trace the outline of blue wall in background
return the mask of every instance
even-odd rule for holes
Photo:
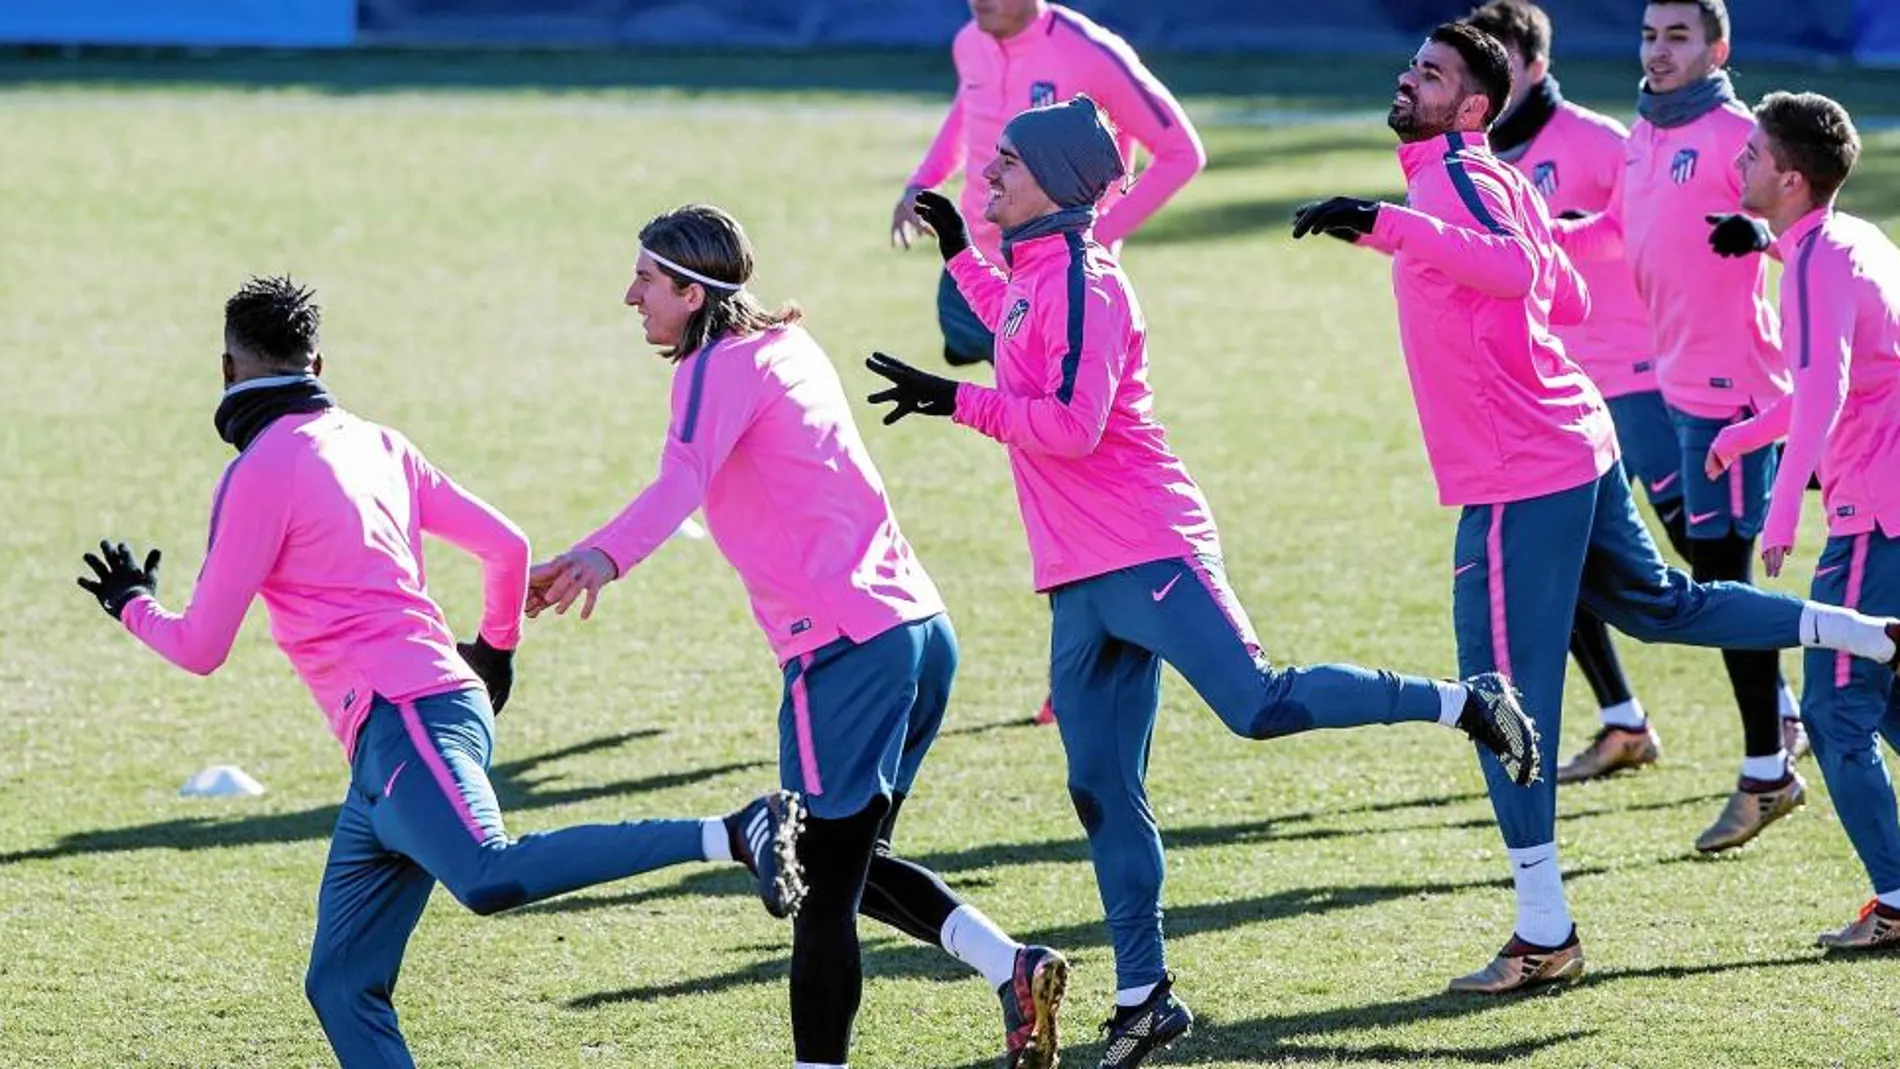
[[[359,43],[427,45],[485,44],[740,47],[942,47],[969,16],[965,0],[0,0],[0,42],[305,47]],[[1115,29],[1142,49],[1191,51],[1389,51],[1410,47],[1423,29],[1466,12],[1475,0],[1327,0],[1316,4],[1287,0],[1069,0],[1073,6]],[[1900,63],[1900,0],[1728,0],[1736,29],[1737,56],[1765,59],[1847,58]],[[1632,0],[1542,0],[1557,24],[1560,56],[1631,56],[1636,46],[1637,4]]]
[[[66,44],[330,47],[351,45],[357,38],[358,0],[0,0],[0,42]]]

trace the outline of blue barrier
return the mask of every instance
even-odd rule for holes
[[[7,0],[0,4],[0,42],[16,44],[201,46],[336,47],[355,43],[358,18],[357,0]]]
[[[1861,0],[1856,22],[1855,41],[1855,56],[1860,62],[1887,66],[1900,66],[1900,3],[1895,0]]]
[[[970,16],[966,0],[5,0],[0,5],[0,42],[230,46],[340,46],[356,43],[782,48],[849,47],[943,47]],[[1119,32],[1140,49],[1193,52],[1381,52],[1408,48],[1430,24],[1465,13],[1476,0],[1329,0],[1321,5],[1251,0],[1070,0],[1070,5]],[[1762,60],[1837,58],[1900,61],[1900,0],[1730,0],[1738,58]],[[1630,0],[1542,0],[1558,28],[1560,56],[1634,57],[1639,6]]]

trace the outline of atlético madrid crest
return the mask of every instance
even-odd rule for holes
[[[1018,298],[1007,314],[1002,326],[1002,333],[1005,338],[1013,338],[1019,330],[1025,318],[1030,306],[1026,298]]]
[[[1670,173],[1673,181],[1679,185],[1685,185],[1694,177],[1699,156],[1698,150],[1686,148],[1677,151],[1673,159]]]
[[[1555,161],[1543,161],[1536,164],[1533,169],[1532,178],[1533,184],[1545,198],[1554,197],[1559,187],[1557,165]]]
[[[1055,83],[1048,81],[1034,81],[1030,88],[1030,107],[1043,107],[1055,104],[1057,100],[1057,91]]]

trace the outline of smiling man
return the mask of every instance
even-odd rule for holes
[[[1751,581],[1755,539],[1762,528],[1778,453],[1770,447],[1752,452],[1714,479],[1703,471],[1708,449],[1722,428],[1766,409],[1788,394],[1790,384],[1765,262],[1750,220],[1740,215],[1741,180],[1729,162],[1741,151],[1754,125],[1747,108],[1736,99],[1726,70],[1731,48],[1729,15],[1723,0],[1662,0],[1647,5],[1642,22],[1643,82],[1620,187],[1604,212],[1585,221],[1557,221],[1558,240],[1575,261],[1626,258],[1654,329],[1659,384],[1675,430],[1693,574],[1701,581]],[[1709,853],[1739,846],[1804,803],[1805,787],[1791,763],[1806,747],[1797,707],[1780,679],[1778,655],[1770,652],[1728,651],[1723,657],[1742,720],[1745,753],[1736,788],[1717,820],[1696,839],[1696,848]],[[1596,747],[1614,751],[1644,744],[1645,727],[1605,732]],[[1725,219],[1711,241],[1708,216]],[[1725,248],[1744,254],[1734,259],[1718,255]]]
[[[1643,641],[1750,649],[1804,646],[1842,650],[1892,665],[1900,623],[1730,583],[1700,584],[1666,566],[1637,515],[1602,394],[1551,335],[1552,327],[1580,322],[1590,306],[1582,279],[1552,237],[1546,205],[1529,179],[1491,154],[1484,134],[1510,96],[1510,66],[1502,44],[1467,23],[1438,26],[1400,76],[1388,115],[1408,189],[1405,207],[1342,196],[1304,206],[1294,220],[1295,239],[1319,232],[1392,254],[1401,339],[1426,448],[1443,503],[1461,508],[1452,560],[1453,616],[1461,673],[1502,672],[1518,685],[1541,738],[1558,737],[1568,634],[1580,603],[1612,626]],[[1528,777],[1479,755],[1512,868],[1518,916],[1512,937],[1486,968],[1451,981],[1451,990],[1493,994],[1579,978],[1585,970],[1581,944],[1565,898],[1556,852],[1554,767]]]
[[[1188,1032],[1193,1018],[1165,968],[1161,918],[1162,844],[1144,784],[1164,662],[1175,668],[1235,734],[1261,741],[1316,729],[1414,722],[1456,727],[1498,756],[1508,775],[1533,776],[1540,763],[1537,742],[1509,684],[1494,672],[1453,684],[1338,664],[1298,667],[1272,665],[1225,574],[1219,535],[1206,500],[1154,417],[1154,395],[1147,381],[1146,323],[1128,276],[1093,236],[1096,206],[1123,170],[1113,136],[1093,102],[1083,96],[1067,104],[1026,111],[1005,127],[985,176],[985,214],[1002,231],[1006,276],[975,249],[956,207],[935,192],[919,196],[919,206],[962,293],[997,336],[996,385],[960,384],[876,353],[869,366],[894,384],[869,400],[896,403],[887,424],[911,413],[947,417],[1006,446],[1038,589],[1053,606],[1050,670],[1073,805],[1085,829],[1116,957],[1116,1010],[1108,1022],[1103,1069],[1127,1069]]]

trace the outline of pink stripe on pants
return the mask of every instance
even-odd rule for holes
[[[795,730],[805,791],[812,795],[823,795],[823,790],[816,754],[811,723],[809,699],[806,677],[814,661],[813,654],[807,653],[800,657],[800,672],[790,685]]]
[[[1854,537],[1843,603],[1844,608],[1857,609],[1860,596],[1871,533],[1862,533]],[[1837,656],[1835,668],[1835,684],[1838,689],[1850,685],[1852,669],[1852,655],[1841,651]]]
[[[1505,504],[1492,504],[1492,514],[1486,542],[1487,572],[1494,668],[1508,678],[1515,678],[1511,666],[1506,608],[1502,535]]]
[[[403,702],[398,707],[408,738],[461,822],[478,844],[487,842],[488,835],[474,816],[441,754],[423,726],[414,702]]]

